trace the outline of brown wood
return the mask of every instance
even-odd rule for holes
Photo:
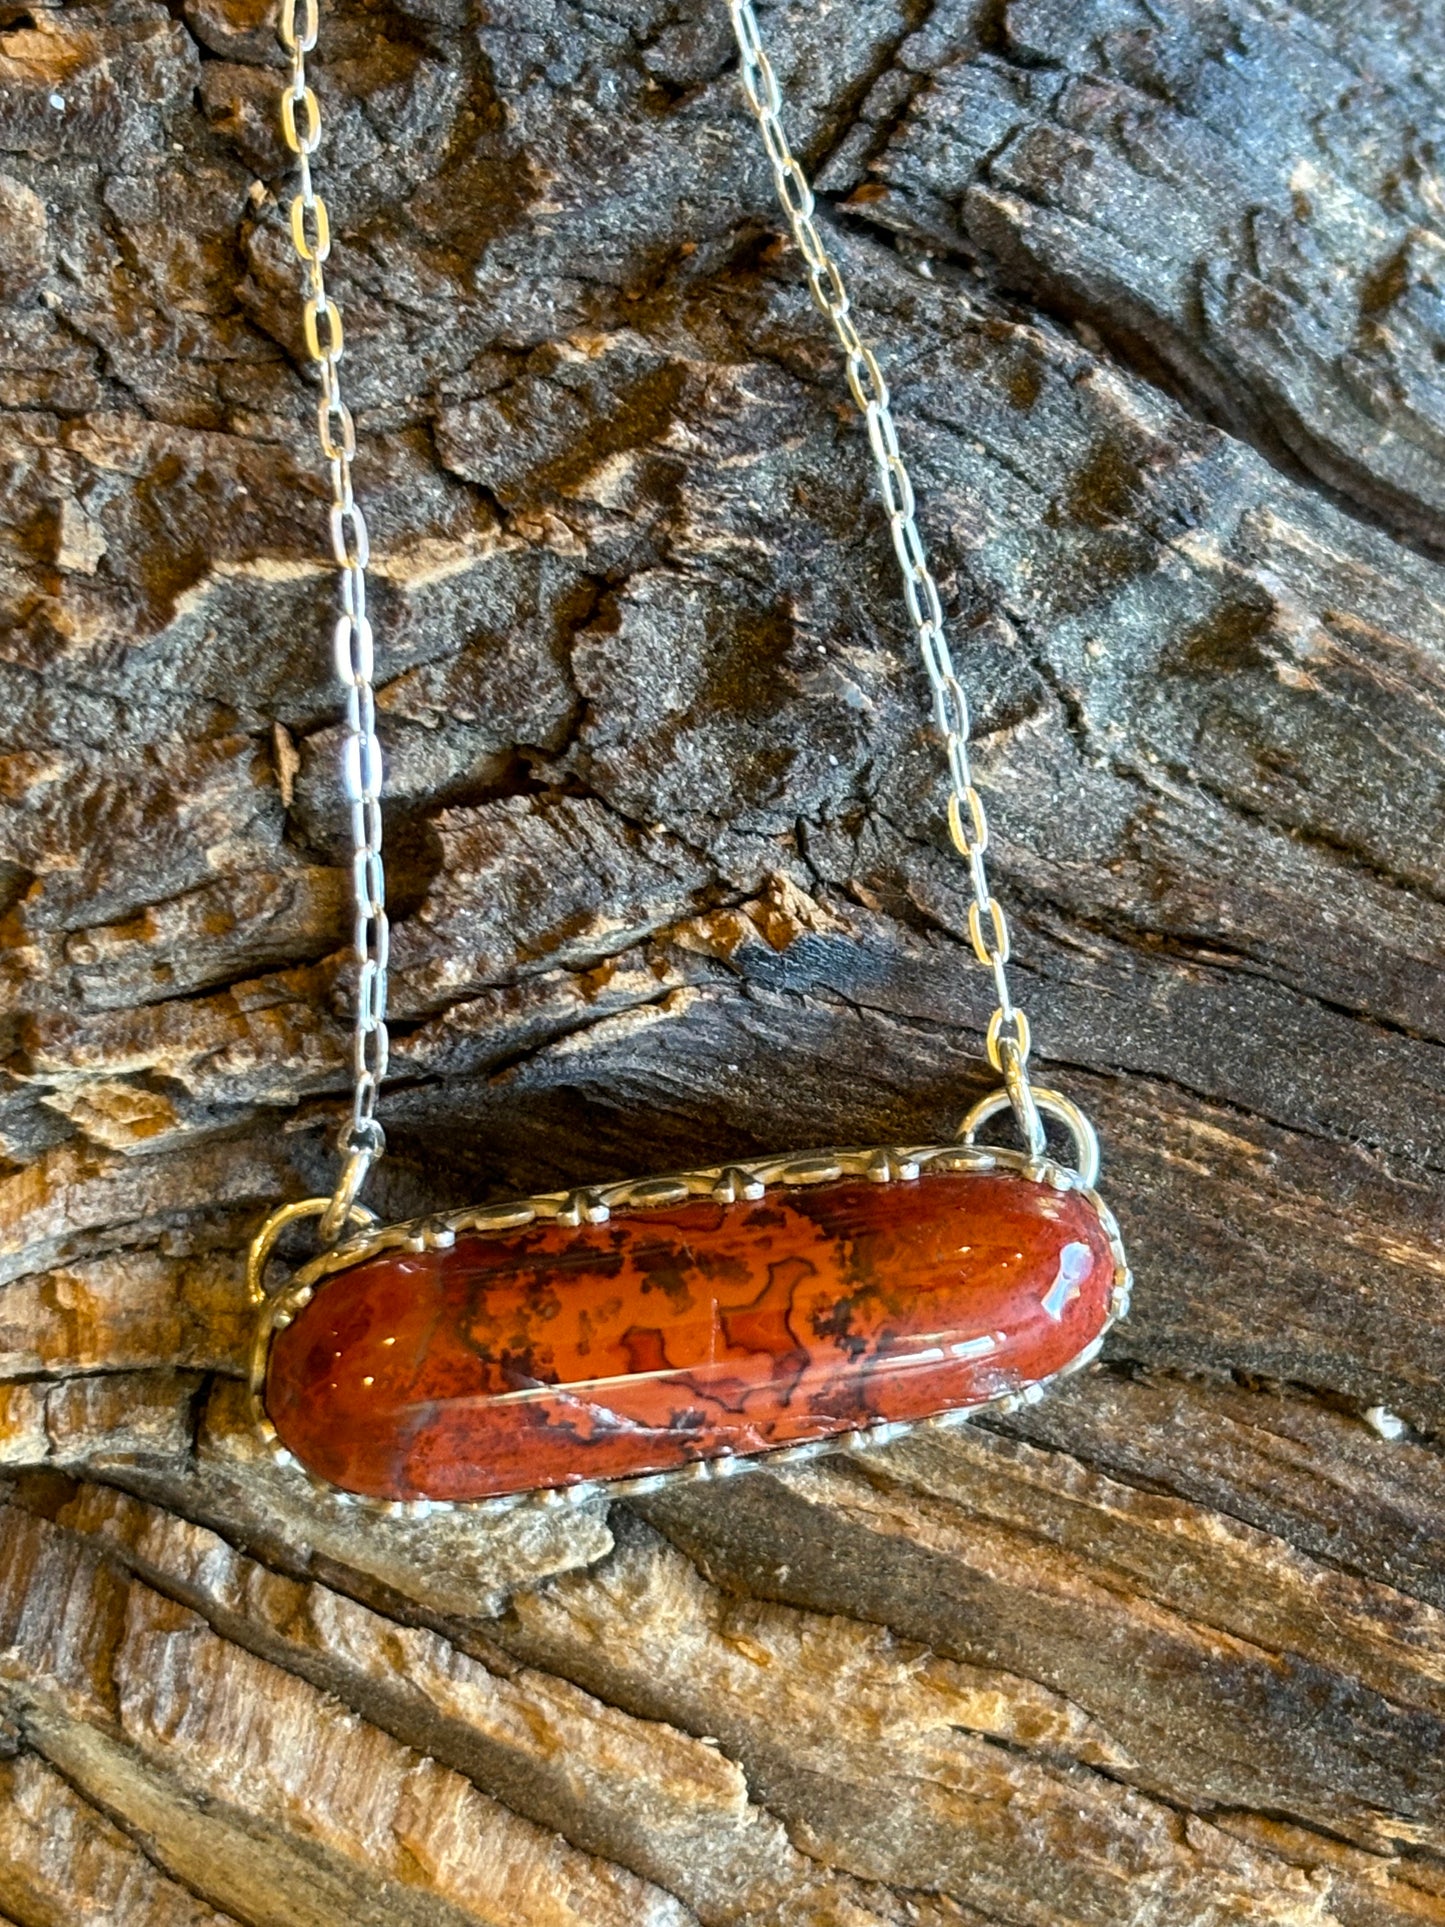
[[[768,9],[764,19],[871,336],[882,341],[965,676],[1041,1073],[1092,1111],[1139,1278],[1135,1311],[1098,1373],[1021,1419],[610,1508],[376,1523],[264,1461],[243,1422],[243,1243],[274,1201],[325,1189],[342,1101],[347,984],[324,534],[273,109],[280,66],[266,0],[4,4],[0,10],[0,427],[5,440],[0,857],[6,1038],[0,1183],[0,1916],[22,1927],[497,1923],[497,1927],[1408,1926],[1445,1921],[1445,976],[1445,187],[1445,23],[1428,0],[1350,7],[1323,0],[869,0]],[[396,1084],[374,1202],[387,1213],[784,1147],[944,1135],[977,1095],[987,998],[864,447],[738,100],[721,4],[579,10],[541,0],[345,0],[325,14],[322,157],[375,550],[395,909]]]

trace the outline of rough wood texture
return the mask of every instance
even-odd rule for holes
[[[0,1278],[0,1914],[20,1926],[957,1927],[1409,1927],[1445,1920],[1445,976],[1445,23],[1430,0],[812,0],[764,14],[868,332],[882,340],[965,673],[1041,1068],[1097,1116],[1140,1287],[1103,1370],[1021,1421],[607,1509],[376,1526],[263,1463],[241,1420],[242,1243],[274,1200],[325,1188],[343,1081],[346,982],[324,534],[273,109],[279,70],[267,0],[52,6],[0,3],[0,434],[4,439]],[[323,166],[377,563],[396,927],[397,1080],[376,1204],[392,1215],[490,1193],[806,1143],[942,1135],[978,1092],[987,988],[966,947],[964,878],[942,834],[940,772],[861,442],[736,94],[724,10],[696,0],[345,0],[325,15]]]

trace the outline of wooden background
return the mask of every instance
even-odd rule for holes
[[[239,1418],[243,1243],[274,1201],[328,1186],[348,999],[323,517],[274,114],[280,67],[266,0],[0,4],[0,905],[4,910],[0,1333],[0,1913],[19,1927],[899,1927],[1390,1926],[1445,1921],[1445,979],[1445,16],[1431,0],[791,0],[762,12],[869,334],[882,342],[967,683],[1040,1070],[1094,1113],[1138,1275],[1137,1310],[1097,1374],[1021,1420],[624,1506],[405,1527],[372,1525],[262,1464]],[[322,156],[374,544],[396,925],[393,1152],[371,1200],[388,1213],[778,1147],[945,1134],[977,1094],[988,986],[966,947],[964,886],[860,429],[778,223],[717,0],[342,0],[324,9]]]

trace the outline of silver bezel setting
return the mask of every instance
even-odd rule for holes
[[[250,1358],[249,1405],[255,1428],[277,1465],[301,1473],[317,1492],[334,1502],[393,1519],[417,1519],[445,1511],[495,1517],[523,1506],[553,1507],[649,1493],[670,1485],[725,1479],[747,1471],[803,1462],[826,1454],[879,1447],[916,1432],[958,1425],[984,1413],[1005,1413],[1040,1401],[1052,1387],[1093,1363],[1112,1327],[1126,1316],[1133,1282],[1116,1219],[1097,1192],[1064,1166],[1013,1150],[953,1142],[920,1146],[890,1145],[796,1153],[547,1193],[359,1231],[300,1267],[260,1307]],[[915,1420],[883,1421],[821,1439],[742,1456],[725,1453],[661,1472],[609,1480],[592,1480],[470,1500],[384,1500],[345,1491],[311,1472],[282,1444],[265,1411],[264,1396],[271,1341],[331,1278],[386,1252],[422,1252],[447,1248],[463,1233],[513,1230],[540,1222],[574,1225],[606,1222],[614,1210],[666,1209],[703,1196],[724,1204],[761,1199],[772,1188],[798,1188],[862,1176],[879,1183],[911,1182],[927,1171],[1010,1172],[1049,1189],[1076,1192],[1092,1207],[1109,1243],[1115,1269],[1108,1314],[1098,1334],[1058,1371],[998,1397]]]

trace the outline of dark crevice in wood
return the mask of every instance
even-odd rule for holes
[[[73,1777],[31,1729],[23,1708],[12,1709],[11,1716],[24,1736],[25,1748],[66,1786],[73,1798],[117,1830],[156,1874],[198,1903],[237,1923],[239,1927],[265,1927],[264,1923],[254,1916],[229,1913],[219,1906],[214,1896],[193,1885],[158,1853],[154,1842],[145,1828],[137,1826],[123,1810],[95,1796],[92,1791]],[[52,1927],[49,1918],[39,1921],[39,1927]],[[0,1704],[9,1697],[0,1685]]]
[[[1005,267],[982,249],[942,251],[942,257],[972,271],[1002,304],[1024,303],[1033,317],[1072,332],[1082,323],[1089,333],[1088,351],[1124,376],[1147,385],[1193,419],[1248,448],[1291,485],[1309,492],[1337,513],[1428,561],[1445,562],[1445,537],[1435,541],[1353,490],[1344,480],[1334,480],[1302,452],[1298,423],[1277,421],[1267,400],[1239,385],[1240,407],[1223,407],[1191,379],[1184,358],[1171,353],[1169,342],[1129,330],[1118,315],[1085,300],[1076,300],[1034,278],[1025,281],[1010,277]],[[1238,381],[1232,369],[1219,370],[1222,384]],[[1196,343],[1189,343],[1191,355],[1199,353]]]
[[[220,1637],[343,1702],[364,1719],[412,1749],[467,1777],[484,1794],[590,1855],[624,1867],[686,1906],[685,1895],[645,1845],[645,1831],[630,1841],[609,1828],[602,1816],[570,1801],[550,1778],[530,1776],[525,1767],[510,1763],[505,1749],[472,1732],[460,1721],[432,1711],[400,1681],[390,1686],[367,1680],[322,1656],[304,1653],[156,1565],[134,1555],[129,1548],[100,1539],[95,1548],[103,1559],[204,1619]],[[447,1621],[379,1603],[370,1588],[349,1593],[369,1609],[404,1625],[423,1626],[446,1639],[454,1635]],[[521,1663],[472,1639],[461,1649],[505,1678]],[[237,1549],[271,1573],[306,1583],[335,1583],[298,1572],[289,1562],[270,1563],[259,1548],[243,1545]],[[699,1916],[704,1927],[725,1927],[726,1916],[708,1911]],[[781,1818],[753,1799],[759,1816]],[[130,1831],[124,1815],[109,1814],[123,1830]],[[47,1510],[69,1498],[68,1493],[51,1500]],[[155,1861],[160,1872],[176,1877],[163,1862]]]
[[[1342,463],[1321,448],[1310,459],[1307,423],[1278,416],[1277,407],[1226,364],[1215,368],[1217,393],[1208,394],[1190,368],[1209,352],[1198,339],[1175,343],[1167,328],[1153,328],[1141,308],[1138,327],[1128,325],[1129,296],[1121,290],[1117,312],[1071,293],[1034,270],[1021,277],[971,239],[951,248],[930,232],[920,243],[931,257],[951,263],[976,277],[980,287],[1006,308],[1022,303],[1026,312],[1072,331],[1081,323],[1090,331],[1090,351],[1106,358],[1119,372],[1156,390],[1196,420],[1248,446],[1287,481],[1310,492],[1342,514],[1428,560],[1445,560],[1445,538],[1436,540],[1365,497],[1356,484],[1329,474]],[[1008,33],[1004,7],[984,7],[974,25],[982,45],[992,56],[1022,71],[1068,73],[1063,64],[1020,52]],[[907,117],[928,77],[918,73],[890,114],[871,127],[870,155],[882,154]],[[845,210],[890,251],[895,251],[900,230],[880,223],[863,204]],[[994,158],[1011,144],[1018,130],[1012,129],[977,161],[977,180],[989,182]],[[1240,405],[1226,405],[1221,397],[1232,388]],[[1162,90],[1156,97],[1171,108],[1178,104]]]
[[[669,1530],[667,1521],[645,1499],[622,1502],[647,1530],[660,1534],[710,1588],[744,1599],[758,1599],[803,1614],[836,1612],[836,1606],[808,1603],[786,1589],[755,1591],[720,1578],[699,1555],[695,1535],[680,1536]],[[615,1675],[604,1690],[601,1677],[608,1672],[606,1659],[559,1666],[556,1652],[549,1653],[549,1670],[633,1716],[644,1719],[665,1719],[687,1731],[692,1730],[672,1706],[664,1710],[664,1702],[646,1690],[619,1690]],[[1059,1768],[1085,1782],[1093,1780],[1145,1798],[1178,1814],[1183,1820],[1192,1815],[1208,1818],[1211,1809],[1171,1796],[1154,1775],[1131,1776],[1101,1763],[1074,1759]],[[1361,1844],[1357,1836],[1343,1830],[1337,1833],[1292,1811],[1259,1809],[1255,1818],[1284,1820],[1307,1836],[1356,1848]],[[1010,1743],[982,1730],[964,1728],[971,1740],[1041,1764],[1057,1764],[1047,1756]],[[506,1648],[530,1665],[539,1663],[526,1636],[517,1637],[504,1618],[497,1633]],[[860,1615],[860,1623],[880,1625],[910,1645],[930,1650],[917,1633],[889,1621]],[[1056,1680],[1008,1668],[1015,1677],[1056,1696],[1061,1692]],[[752,1784],[758,1770],[749,1763],[747,1747],[740,1747],[738,1760]],[[774,1806],[773,1810],[792,1827],[805,1817]],[[853,1468],[866,1477],[869,1462],[856,1460]],[[1405,1839],[1396,1844],[1398,1855],[1412,1852]],[[1091,1710],[1079,1704],[1077,1711],[1091,1714]]]

